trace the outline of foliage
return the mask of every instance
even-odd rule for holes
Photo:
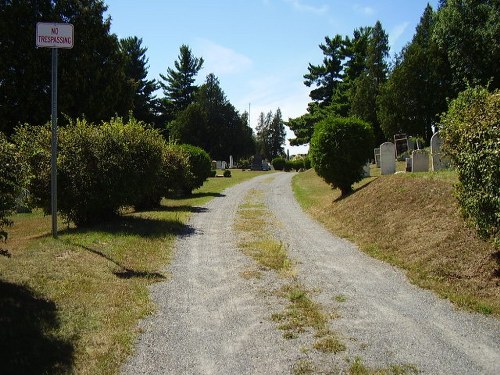
[[[386,79],[388,67],[386,61],[388,54],[388,37],[379,21],[372,27],[362,27],[354,30],[353,37],[337,35],[333,38],[325,37],[325,44],[319,45],[324,55],[323,64],[317,66],[309,64],[309,73],[304,75],[306,87],[316,86],[309,94],[313,102],[309,103],[307,113],[295,119],[289,119],[287,124],[297,137],[289,140],[291,145],[300,145],[309,143],[316,124],[328,116],[345,117],[352,115],[359,117],[372,124],[376,132],[377,138],[381,142],[384,138],[378,122],[376,111],[376,100],[382,84]]]
[[[7,217],[13,214],[16,207],[16,199],[20,193],[20,186],[22,182],[22,170],[15,147],[14,145],[8,142],[4,134],[0,132],[0,239],[7,240],[7,233],[4,229],[12,224],[12,221]]]
[[[286,133],[284,123],[282,117],[281,110],[278,108],[274,114],[271,110],[265,115],[261,112],[256,130],[257,132],[257,142],[258,152],[266,159],[271,160],[284,154],[284,148]]]
[[[328,105],[331,101],[334,92],[342,77],[342,61],[345,56],[343,52],[344,42],[343,38],[338,34],[332,38],[325,36],[325,43],[318,46],[322,51],[324,56],[322,65],[313,65],[309,62],[308,69],[309,73],[304,75],[304,84],[308,87],[316,87],[310,91],[310,96],[313,101],[318,103],[322,106]]]
[[[432,38],[436,43],[441,51],[445,54],[450,65],[453,87],[455,95],[466,87],[466,83],[485,85],[491,81],[490,88],[495,89],[500,88],[500,46],[500,1],[466,0],[447,0],[439,9]]]
[[[371,32],[367,47],[366,62],[366,68],[353,83],[353,91],[351,94],[351,109],[350,114],[370,123],[373,127],[377,143],[381,143],[386,139],[382,131],[377,117],[376,106],[376,101],[379,94],[381,85],[386,81],[388,68],[386,61],[389,50],[388,36],[382,27],[381,23],[377,21]]]
[[[352,191],[352,184],[362,179],[363,171],[363,166],[370,157],[373,148],[374,138],[373,130],[369,124],[356,118],[338,118],[330,117],[317,124],[315,131],[311,140],[310,152],[309,152],[312,164],[318,174],[329,184],[333,187],[341,190],[342,195],[346,195]]]
[[[428,4],[418,24],[412,41],[404,47],[393,68],[386,83],[382,86],[380,94],[377,98],[377,115],[385,136],[389,138],[398,133],[423,134],[428,142],[432,134],[432,125],[436,123],[439,114],[445,111],[447,104],[445,99],[451,95],[451,80],[448,61],[444,53],[438,49],[437,45],[432,38],[432,35],[436,21],[436,13]]]
[[[116,114],[126,115],[132,104],[134,92],[125,74],[125,61],[120,49],[116,35],[110,33],[111,17],[104,18],[107,8],[104,2],[97,0],[65,1],[35,0],[2,1],[0,8],[0,31],[3,41],[0,45],[0,55],[2,59],[0,66],[0,95],[2,102],[0,109],[0,129],[10,135],[19,123],[42,124],[48,120],[50,112],[51,51],[46,48],[34,48],[33,39],[37,22],[71,22],[79,32],[75,32],[74,48],[69,51],[59,50],[59,76],[58,91],[65,94],[58,97],[58,105],[59,111],[73,118],[84,115],[90,121],[107,120]]]
[[[176,146],[186,158],[188,162],[187,164],[187,168],[184,172],[181,185],[181,192],[186,195],[190,195],[194,189],[201,187],[206,179],[211,175],[211,159],[207,152],[196,146],[185,144]]]
[[[223,175],[225,177],[231,177],[231,171],[229,169],[225,169],[227,170],[224,170]]]
[[[134,206],[138,208],[150,207],[159,203],[176,176],[175,170],[179,157],[173,157],[169,154],[162,136],[155,130],[145,127],[142,123],[132,120],[125,124],[119,117],[99,126],[91,124],[84,120],[78,120],[59,130],[59,141],[57,165],[58,169],[58,209],[66,220],[73,222],[78,226],[96,223],[117,214],[122,206]],[[50,213],[50,135],[49,126],[39,127],[24,126],[17,129],[15,140],[29,171],[29,189],[36,205],[42,207],[46,213]]]
[[[193,102],[194,95],[198,88],[194,83],[196,76],[203,66],[204,59],[195,57],[192,52],[189,46],[182,44],[179,51],[178,60],[174,62],[175,69],[168,67],[166,75],[160,74],[161,81],[159,83],[165,96],[164,105],[168,120],[174,118],[180,111],[184,110],[187,106]]]
[[[458,98],[451,102],[448,111],[442,118],[442,128],[440,132],[444,140],[443,147],[444,152],[449,156],[457,169],[459,180],[457,187],[457,196],[463,214],[472,224],[483,238],[492,238],[499,242],[500,226],[500,89],[491,93],[485,88],[477,87],[467,89],[459,94]]]
[[[178,114],[177,118],[169,124],[170,137],[180,143],[191,144],[203,148],[216,160],[227,160],[230,154],[236,160],[253,154],[255,148],[252,129],[248,126],[245,114],[241,117],[234,107],[227,99],[217,79],[213,74],[209,74],[205,82],[198,90],[191,104]]]
[[[148,68],[148,60],[145,55],[148,49],[142,46],[142,39],[135,37],[129,37],[120,40],[120,48],[125,60],[125,74],[134,90],[134,96],[132,106],[132,117],[149,124],[154,124],[156,128],[160,126],[158,115],[160,101],[155,97],[154,92],[159,88],[159,84],[154,80],[147,80]]]
[[[280,171],[284,169],[286,163],[286,159],[282,157],[276,157],[278,158],[274,158],[271,163],[274,169]]]

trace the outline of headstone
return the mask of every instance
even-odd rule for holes
[[[369,162],[367,163],[363,166],[363,178],[370,177],[370,163]]]
[[[251,168],[251,170],[258,170],[258,171],[262,170],[262,158],[260,155],[256,154],[254,157]]]
[[[380,161],[381,175],[394,174],[396,170],[395,149],[395,145],[390,142],[384,142],[380,147]]]
[[[429,168],[429,156],[427,152],[422,150],[415,150],[412,154],[412,172],[428,172]]]
[[[217,161],[213,160],[211,163],[212,169],[217,169]]]
[[[375,163],[379,169],[380,167],[380,148],[374,148],[374,153]]]
[[[449,161],[441,154],[442,139],[437,131],[432,137],[430,142],[431,144],[431,153],[432,161],[431,159],[432,167],[432,171],[438,171],[449,167]]]
[[[407,151],[408,151],[408,138],[406,134],[395,134],[394,137],[394,142],[396,150],[396,158],[397,158],[402,154]]]
[[[230,155],[229,160],[229,168],[234,168],[234,164],[233,157],[234,156]]]
[[[221,161],[217,161],[216,164],[216,169],[224,169],[222,165],[223,162]]]
[[[226,161],[222,161],[221,164],[221,169],[227,169],[227,163]]]

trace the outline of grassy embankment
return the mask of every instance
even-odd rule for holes
[[[169,262],[176,236],[187,229],[186,224],[191,213],[226,188],[262,173],[232,170],[233,178],[212,178],[189,199],[165,199],[160,209],[154,211],[127,213],[113,221],[92,228],[80,229],[62,226],[57,241],[50,236],[50,217],[44,217],[38,210],[31,214],[18,214],[13,217],[14,225],[9,231],[9,242],[0,245],[0,360],[3,373],[41,373],[110,374],[117,373],[121,364],[132,351],[134,342],[138,334],[137,322],[154,310],[147,288],[152,283],[168,279],[169,275],[163,271]]]
[[[333,232],[358,244],[366,253],[404,269],[412,282],[420,286],[434,291],[443,298],[447,298],[458,306],[487,314],[500,315],[500,255],[491,244],[483,241],[464,222],[459,213],[459,209],[453,194],[453,185],[457,181],[455,173],[448,171],[433,173],[406,173],[380,177],[379,169],[373,168],[371,174],[379,176],[367,178],[355,185],[355,192],[344,199],[339,199],[339,190],[333,190],[311,170],[295,176],[293,182],[295,194],[304,209],[313,217]]]

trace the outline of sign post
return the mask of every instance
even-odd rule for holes
[[[52,51],[51,108],[51,192],[52,238],[57,238],[57,148],[57,83],[58,61],[58,48],[72,48],[74,39],[74,30],[72,24],[62,23],[44,23],[38,22],[36,29],[36,47],[42,47],[51,48]]]

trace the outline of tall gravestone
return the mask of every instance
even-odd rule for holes
[[[394,174],[396,170],[395,151],[395,145],[390,142],[386,142],[380,145],[380,161],[381,175]]]
[[[432,167],[432,171],[438,171],[449,167],[449,161],[445,158],[443,156],[441,152],[442,139],[437,131],[431,138],[431,147]]]
[[[259,171],[262,170],[262,157],[258,154],[257,153],[254,157],[251,168],[251,170],[255,170]]]
[[[370,162],[366,163],[363,167],[363,176],[364,178],[369,177],[370,177]]]
[[[398,159],[400,155],[407,151],[408,151],[408,138],[406,134],[395,134],[394,137],[394,141],[396,152],[396,156]]]
[[[412,172],[428,172],[429,168],[429,156],[427,152],[423,150],[415,150],[412,154]]]

